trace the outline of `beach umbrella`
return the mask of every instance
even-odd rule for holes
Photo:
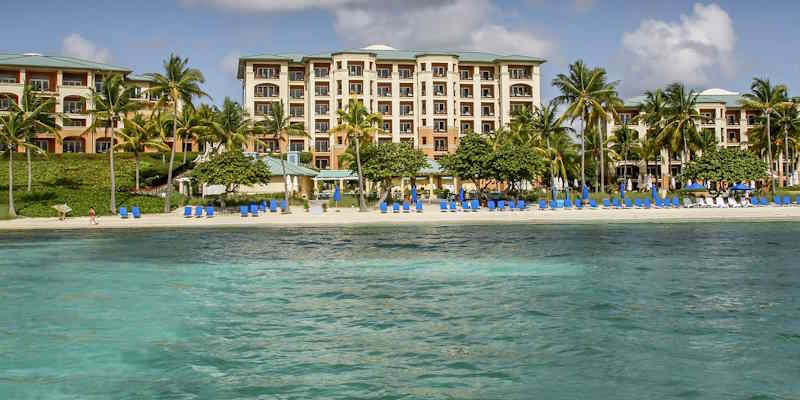
[[[676,182],[674,177],[671,177],[670,180],[670,189],[674,190],[676,187]]]
[[[752,187],[743,183],[739,183],[735,185],[734,185],[729,189],[732,191],[748,191],[752,190]]]
[[[583,200],[587,200],[589,197],[589,193],[588,186],[584,185],[582,193],[582,198]]]
[[[645,181],[645,187],[648,189],[646,190],[650,190],[651,186],[651,179],[650,175],[647,175]]]
[[[464,195],[464,191],[463,187],[462,187],[459,192],[459,201],[464,202],[465,198]]]
[[[626,189],[628,191],[632,191],[632,180],[629,178],[628,177]]]
[[[338,186],[336,186],[335,189],[333,196],[334,201],[337,203],[337,207],[341,200],[341,194]]]
[[[65,203],[65,204],[56,205],[51,207],[60,213],[64,214],[65,215],[73,210]]]
[[[573,187],[577,188],[578,186],[579,188],[577,178],[574,178],[573,185]]]
[[[411,199],[412,203],[416,203],[418,194],[417,195],[417,190],[416,185],[413,185],[412,188],[411,195]]]
[[[694,184],[687,185],[686,190],[695,191],[702,190],[706,190],[706,187],[699,183],[692,183]]]
[[[652,188],[651,191],[653,200],[657,199],[658,195],[658,191],[656,183],[652,184]]]
[[[620,185],[620,190],[621,198],[625,199],[625,182],[621,182]]]

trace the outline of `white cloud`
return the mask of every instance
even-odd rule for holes
[[[104,63],[108,63],[112,61],[112,58],[110,50],[106,48],[100,48],[92,42],[84,38],[77,33],[73,33],[63,39],[62,44],[62,54],[73,57],[88,60]]]
[[[626,86],[637,86],[637,89],[659,86],[675,81],[680,81],[690,85],[701,85],[709,83],[719,70],[729,77],[734,74],[733,53],[737,41],[732,21],[727,12],[715,4],[704,5],[699,3],[694,5],[693,13],[689,15],[682,15],[679,21],[670,22],[652,19],[643,20],[636,31],[624,33],[622,37],[623,60],[627,63],[625,81]]]
[[[217,65],[218,69],[229,75],[226,76],[235,78],[238,71],[238,62],[241,54],[238,50],[234,50],[225,55],[222,59],[220,59]]]
[[[295,12],[310,9],[322,9],[332,14],[334,31],[350,46],[362,46],[372,44],[385,44],[402,49],[445,49],[480,50],[500,53],[548,56],[554,48],[551,42],[526,29],[515,29],[495,23],[493,18],[501,13],[491,0],[407,0],[403,1],[379,0],[300,0],[296,1],[244,0],[180,0],[187,6],[209,6],[231,12]],[[579,3],[592,0],[574,0]]]

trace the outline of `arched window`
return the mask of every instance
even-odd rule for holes
[[[279,86],[272,84],[261,84],[256,86],[255,87],[255,97],[279,97]]]

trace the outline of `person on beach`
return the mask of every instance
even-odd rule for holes
[[[93,207],[90,207],[89,213],[89,217],[90,225],[98,225],[98,223],[96,220],[95,211]]]

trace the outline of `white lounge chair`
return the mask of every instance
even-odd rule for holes
[[[691,208],[695,207],[695,205],[688,197],[683,199],[683,204],[685,208]]]
[[[705,206],[709,208],[711,208],[715,207],[715,205],[714,200],[710,197],[705,197]]]
[[[747,208],[752,207],[752,205],[745,197],[741,198],[741,207],[743,208]]]
[[[740,204],[732,197],[728,197],[728,206],[731,208],[739,208],[740,206]]]

